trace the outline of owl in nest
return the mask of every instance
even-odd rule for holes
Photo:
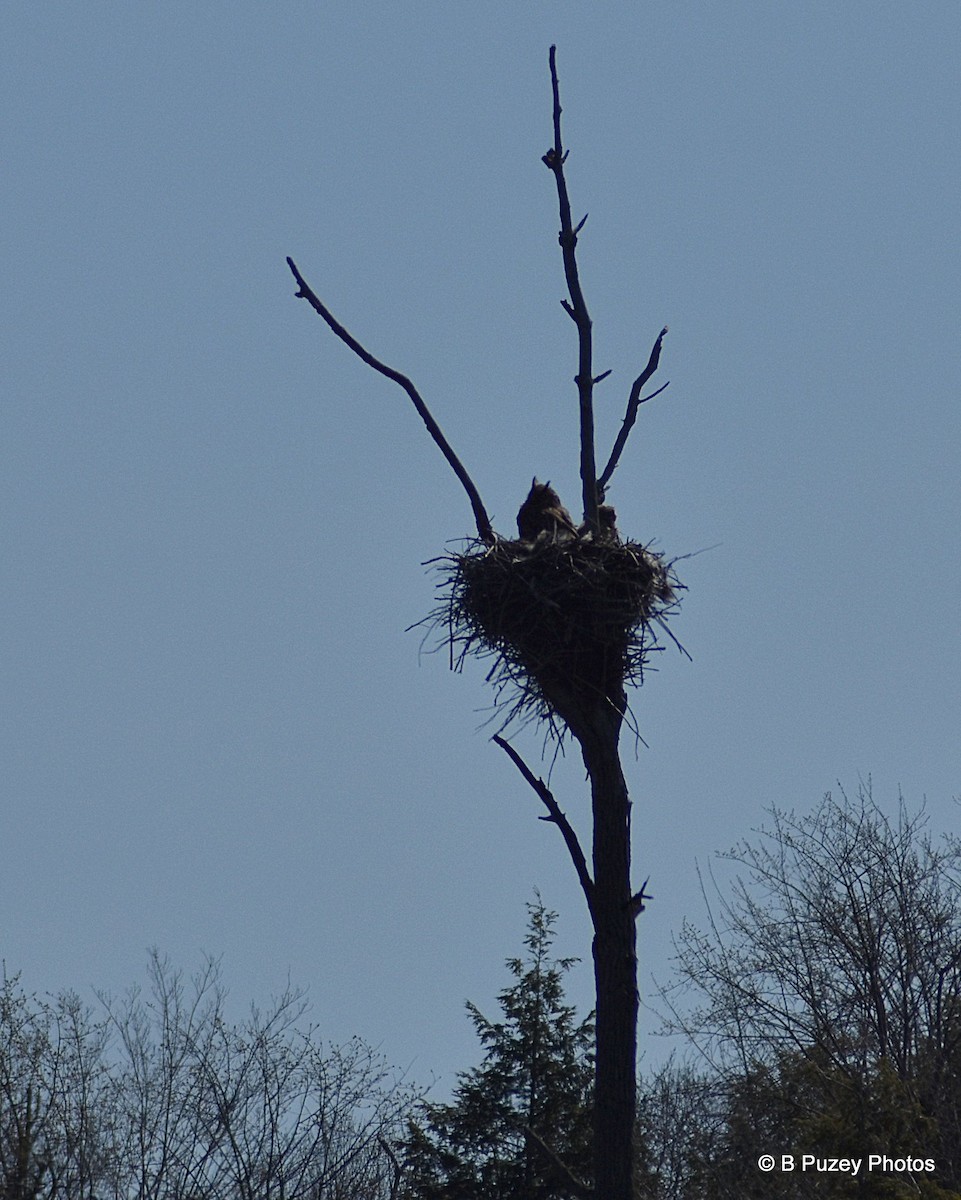
[[[615,509],[609,504],[600,504],[598,508],[598,521],[597,540],[603,542],[619,542],[620,538],[617,526],[617,517]],[[578,535],[582,538],[593,538],[590,529],[589,523],[585,521],[578,529]]]
[[[569,513],[563,505],[557,492],[547,483],[540,483],[535,477],[528,495],[517,514],[518,533],[521,540],[533,542],[543,533],[551,540],[564,540],[577,536],[577,529]]]
[[[599,534],[603,540],[619,541],[619,534],[617,528],[617,517],[615,509],[609,504],[600,504],[598,510]]]

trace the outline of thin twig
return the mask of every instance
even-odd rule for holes
[[[665,384],[647,397],[641,398],[641,390],[657,369],[663,341],[669,329],[665,326],[658,335],[646,366],[634,382],[630,392],[626,413],[607,464],[597,482],[598,497],[602,497],[613,473],[617,466],[630,432],[635,422],[639,406],[662,392],[669,385]]]
[[[559,237],[570,302],[562,301],[562,305],[575,322],[578,330],[579,355],[576,382],[578,387],[580,422],[580,472],[582,484],[584,520],[597,536],[599,529],[594,438],[592,350],[591,321],[580,284],[576,256],[577,233],[583,226],[585,218],[574,229],[564,170],[566,153],[563,149],[561,133],[561,110],[556,62],[556,47],[552,45],[549,52],[553,97],[553,145],[542,158],[554,175],[557,188],[561,226]]]
[[[565,815],[561,810],[551,792],[543,780],[535,776],[518,753],[504,738],[497,734],[491,739],[506,752],[522,775],[547,808],[549,816],[541,819],[556,824],[562,833],[584,893],[591,916],[593,921],[595,916],[594,901],[594,883],[590,875],[584,854],[576,834]]]
[[[479,538],[487,545],[493,545],[496,540],[488,514],[476,487],[414,385],[409,378],[377,359],[342,326],[306,282],[292,259],[288,255],[287,263],[298,285],[297,297],[306,299],[332,330],[355,354],[371,368],[397,383],[406,391],[434,440],[467,493],[473,512]]]

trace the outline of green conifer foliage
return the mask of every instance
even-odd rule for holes
[[[574,1008],[565,1003],[564,977],[577,959],[551,957],[556,917],[534,893],[525,939],[526,957],[506,960],[513,982],[498,996],[502,1017],[491,1022],[470,1002],[466,1007],[485,1052],[482,1063],[459,1075],[451,1104],[425,1104],[417,1120],[411,1122],[404,1147],[405,1167],[403,1196],[408,1200],[556,1200],[575,1195],[590,1183],[593,1025],[590,1017],[579,1023]]]

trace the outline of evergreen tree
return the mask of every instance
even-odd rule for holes
[[[578,1184],[590,1184],[593,1019],[578,1022],[574,1008],[566,1004],[562,979],[577,959],[550,957],[557,914],[546,909],[538,893],[528,906],[527,957],[506,960],[514,982],[498,995],[503,1019],[491,1022],[469,1001],[467,1009],[485,1053],[481,1065],[459,1075],[452,1104],[424,1104],[418,1120],[411,1122],[403,1150],[405,1160],[404,1197],[408,1200],[557,1200],[578,1194]]]

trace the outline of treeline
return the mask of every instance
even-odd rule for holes
[[[661,997],[666,1032],[683,1035],[688,1054],[640,1080],[636,1143],[638,1195],[653,1200],[743,1200],[806,1197],[961,1198],[961,846],[953,836],[932,840],[923,814],[900,809],[891,821],[863,790],[855,800],[828,795],[813,813],[802,816],[772,810],[769,827],[728,853],[734,884],[717,890],[704,928],[685,923],[677,940],[674,982]],[[406,1200],[549,1200],[590,1195],[591,1032],[563,1003],[563,976],[570,963],[549,959],[553,915],[538,904],[531,906],[526,962],[508,962],[515,982],[499,996],[503,1018],[493,1022],[470,1010],[485,1053],[481,1066],[461,1076],[451,1104],[421,1106],[404,1140]],[[783,1170],[782,1155],[793,1155],[794,1171]],[[774,1170],[758,1166],[768,1154]]]
[[[710,915],[706,930],[685,923],[677,943],[676,981],[667,997],[671,1028],[686,1034],[709,1067],[668,1073],[655,1084],[641,1140],[660,1185],[651,1195],[684,1198],[801,1196],[940,1197],[961,1195],[961,845],[953,835],[932,839],[923,812],[910,813],[901,801],[895,820],[887,818],[864,788],[856,800],[828,795],[809,816],[773,811],[770,825],[755,842],[743,842],[726,856],[738,871],[733,885]],[[803,1154],[825,1159],[862,1160],[857,1176],[833,1170],[800,1173]],[[763,1154],[795,1156],[795,1171],[762,1173],[756,1165]],[[870,1156],[887,1161],[868,1173]]]
[[[573,961],[552,956],[556,916],[537,897],[530,907],[523,957],[511,958],[496,1020],[467,1005],[483,1054],[478,1066],[461,1074],[448,1104],[428,1103],[361,1042],[326,1047],[304,1020],[303,996],[288,991],[265,1012],[230,1023],[215,962],[190,981],[154,955],[148,992],[101,998],[96,1013],[70,994],[48,1002],[26,995],[14,978],[0,992],[0,1199],[5,1200],[302,1200],[550,1200],[591,1195],[592,1028],[565,1000],[564,979]],[[704,925],[685,924],[679,933],[673,983],[660,997],[666,1031],[682,1036],[687,1053],[641,1078],[636,1145],[639,1200],[723,1200],[791,1197],[961,1198],[961,846],[952,835],[932,839],[923,812],[888,817],[864,790],[854,799],[830,795],[809,815],[772,811],[769,826],[728,853],[733,883],[717,885]],[[795,1170],[782,1170],[782,1155],[793,1155]],[[804,1154],[821,1162],[802,1171]],[[769,1154],[775,1169],[758,1167]]]
[[[228,1019],[218,966],[212,959],[189,981],[156,954],[150,958],[150,989],[116,1000],[103,996],[96,1012],[71,993],[49,1001],[24,993],[17,978],[5,979],[0,994],[0,1199],[5,1200],[252,1200],[305,1197],[328,1200],[380,1200],[395,1192],[398,1166],[390,1147],[415,1099],[412,1089],[391,1075],[379,1057],[359,1039],[338,1047],[326,1046],[303,1020],[306,1006],[302,994],[289,989],[265,1012],[255,1011],[239,1023]]]

